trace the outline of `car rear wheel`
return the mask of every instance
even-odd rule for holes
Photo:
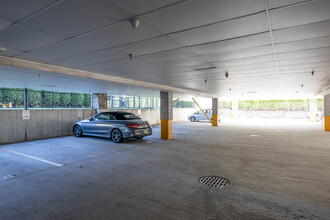
[[[196,118],[192,116],[191,119],[190,117],[191,122],[195,122],[196,120]]]
[[[111,138],[113,142],[118,143],[122,142],[123,141],[123,137],[121,131],[118,129],[114,129],[111,134]]]
[[[77,124],[74,128],[74,134],[76,137],[80,137],[84,135],[82,135],[82,130],[80,126],[78,125]]]

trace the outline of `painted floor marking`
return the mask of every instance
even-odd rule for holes
[[[250,136],[253,137],[260,137],[260,135],[251,134]]]
[[[0,148],[0,150],[6,151],[14,154],[26,157],[32,159],[46,163],[52,165],[60,167],[61,167],[64,165],[56,163],[46,160],[36,157],[22,153],[6,149],[2,148]]]

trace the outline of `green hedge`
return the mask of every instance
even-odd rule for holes
[[[63,93],[41,90],[36,90],[28,89],[28,108],[91,108],[91,94],[81,93]],[[0,108],[24,108],[24,89],[0,88]]]
[[[275,111],[309,111],[309,99],[297,99],[295,100],[250,100],[238,101],[238,106],[239,110],[254,110]],[[226,109],[231,109],[232,107],[232,102],[220,101],[219,102],[219,108]],[[317,107],[318,111],[323,111],[324,108],[323,99],[318,99],[317,102]]]

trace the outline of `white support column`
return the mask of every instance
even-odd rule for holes
[[[309,100],[310,116],[310,122],[315,123],[316,121],[317,105],[317,99],[313,98]]]
[[[232,110],[233,120],[236,120],[238,116],[238,100],[233,100],[232,103]]]

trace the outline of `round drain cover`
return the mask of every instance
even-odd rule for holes
[[[229,180],[226,179],[218,176],[204,176],[199,179],[199,182],[205,185],[215,187],[224,187],[229,184]]]

